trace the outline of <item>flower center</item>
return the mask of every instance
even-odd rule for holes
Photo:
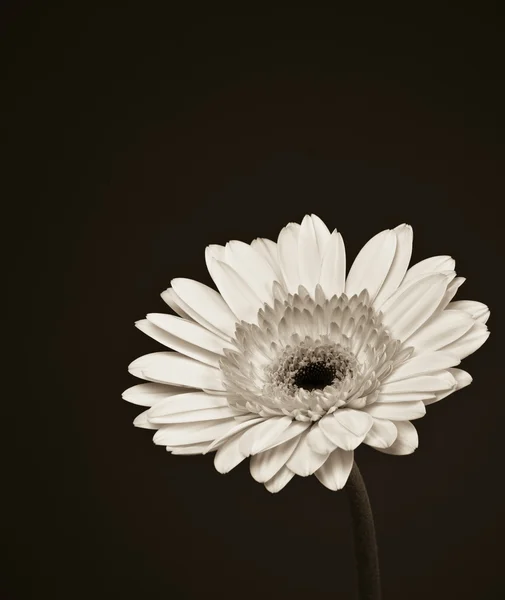
[[[336,370],[334,366],[330,366],[321,361],[309,364],[299,369],[293,379],[293,382],[296,387],[311,391],[315,389],[323,389],[327,386],[332,384],[336,374]]]

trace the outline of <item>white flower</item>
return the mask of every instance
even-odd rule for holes
[[[418,435],[411,421],[425,415],[426,406],[471,383],[471,375],[455,367],[483,344],[489,334],[486,324],[490,312],[484,304],[472,301],[451,301],[464,279],[456,276],[454,259],[441,255],[421,261],[408,269],[412,247],[412,228],[404,224],[376,235],[362,248],[347,274],[343,238],[335,229],[332,233],[316,215],[305,217],[301,224],[290,223],[281,232],[276,243],[266,239],[255,239],[250,245],[233,240],[224,247],[213,244],[206,249],[206,265],[220,293],[191,279],[177,278],[161,296],[178,316],[153,313],[135,324],[139,329],[173,351],[152,353],[135,360],[128,368],[133,375],[149,382],[129,388],[123,395],[126,400],[149,408],[135,419],[134,425],[157,430],[153,440],[175,454],[198,454],[215,451],[215,468],[225,474],[249,456],[251,475],[273,493],[283,488],[294,475],[314,475],[327,487],[335,491],[345,485],[352,465],[354,448],[363,443],[390,454],[409,454],[418,447]]]

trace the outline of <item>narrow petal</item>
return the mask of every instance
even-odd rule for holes
[[[393,371],[384,381],[384,383],[390,383],[412,377],[442,370],[458,365],[460,361],[456,355],[441,351],[436,351],[419,354],[407,360]]]
[[[429,401],[425,401],[425,405],[431,404],[439,401],[448,396],[454,392],[459,390],[469,385],[473,380],[470,374],[463,370],[455,368],[451,368],[449,371],[456,381],[456,385],[450,390],[438,393],[437,393],[435,398]]]
[[[346,282],[346,293],[349,297],[355,294],[359,295],[364,289],[368,290],[371,300],[373,301],[385,280],[390,270],[395,254],[397,242],[396,235],[392,230],[385,230],[374,236],[362,249],[358,254],[349,272]]]
[[[433,314],[445,293],[447,286],[447,277],[441,274],[427,276],[404,289],[403,285],[382,307],[383,317],[383,323],[389,328],[396,339],[403,341],[420,328]]]
[[[405,345],[414,347],[416,355],[423,353],[436,351],[459,338],[469,330],[474,325],[474,320],[466,312],[454,310],[450,311],[445,310],[433,316],[412,335],[405,341]]]
[[[277,281],[284,285],[284,277],[283,277],[279,261],[277,244],[271,240],[264,238],[257,238],[251,242],[251,246],[260,254],[265,258],[275,273]]]
[[[173,289],[183,304],[183,308],[189,315],[193,319],[206,328],[210,325],[212,331],[233,337],[236,323],[236,318],[220,294],[211,288],[199,282],[190,279],[182,278],[177,278],[171,281]]]
[[[162,292],[161,295],[162,298],[169,307],[178,315],[182,318],[192,321],[193,320],[189,315],[182,307],[183,303],[172,288],[168,288],[168,289]]]
[[[378,405],[397,403],[403,403],[407,402],[410,403],[420,401],[427,402],[425,401],[433,400],[436,396],[436,392],[424,391],[417,391],[413,392],[391,393],[379,393],[375,401]]]
[[[407,455],[413,453],[417,448],[419,444],[418,435],[416,429],[413,424],[408,421],[402,421],[398,422],[395,422],[398,434],[396,440],[391,446],[384,448],[377,447],[376,449],[386,454],[399,455]]]
[[[300,226],[294,223],[291,223],[283,228],[280,233],[278,239],[278,250],[281,269],[288,292],[295,293],[298,289],[300,278],[298,264],[298,238]]]
[[[216,354],[223,355],[224,348],[230,349],[234,349],[233,344],[225,341],[219,336],[198,324],[173,315],[158,313],[151,313],[146,316],[147,320],[168,333],[182,340]]]
[[[148,414],[148,410],[141,413],[134,419],[133,424],[135,427],[147,429],[156,429],[159,427],[149,421]]]
[[[361,436],[366,434],[373,424],[373,420],[366,414],[361,411],[357,410],[343,408],[334,412],[333,415],[336,420],[353,434],[357,436]]]
[[[218,437],[223,435],[235,425],[234,419],[224,419],[226,420],[170,424],[160,426],[153,438],[154,443],[159,445],[170,446],[188,445],[205,442],[210,442]]]
[[[331,235],[326,245],[322,259],[320,282],[322,288],[328,298],[330,298],[335,295],[341,295],[344,291],[345,287],[346,267],[346,258],[344,242],[341,234],[334,230]]]
[[[425,259],[412,266],[407,272],[402,282],[402,286],[406,283],[411,282],[424,275],[448,271],[453,271],[455,267],[455,261],[449,256],[436,256]]]
[[[442,371],[432,374],[419,375],[393,382],[383,384],[380,388],[380,394],[402,394],[410,392],[434,392],[443,391],[452,388],[455,383],[451,374],[447,371]]]
[[[276,274],[267,260],[250,245],[239,241],[230,241],[225,248],[225,259],[221,262],[226,262],[245,282],[262,303],[272,303],[273,298],[272,293],[272,287],[277,278]]]
[[[475,322],[471,329],[458,339],[442,348],[443,351],[452,353],[456,355],[461,359],[465,358],[482,346],[489,336],[490,333],[486,325],[478,322]]]
[[[286,466],[284,466],[273,477],[264,484],[267,490],[272,493],[276,493],[282,490],[289,482],[293,478],[295,474]]]
[[[190,358],[174,352],[159,352],[142,356],[131,363],[128,368],[129,372],[136,377],[157,383],[164,383],[182,386],[203,388],[211,390],[224,390],[219,370]]]
[[[373,419],[366,413],[349,409],[340,409],[331,414],[324,417],[318,421],[319,426],[326,437],[338,447],[348,451],[353,450],[363,441],[368,431],[372,425]],[[356,415],[350,414],[355,412]],[[356,418],[359,413],[360,417]]]
[[[208,445],[208,441],[203,443],[186,445],[187,446],[167,446],[166,449],[174,455],[196,455],[203,454]]]
[[[315,476],[324,486],[333,491],[340,490],[345,486],[352,468],[353,462],[353,451],[348,452],[340,449],[335,449],[330,455],[323,465],[315,472]]]
[[[150,418],[154,419],[168,415],[172,415],[178,413],[186,413],[192,411],[198,411],[217,408],[229,407],[226,396],[216,395],[211,395],[204,392],[189,392],[164,398],[154,405],[149,411]]]
[[[158,424],[163,424],[191,422],[197,422],[221,420],[227,418],[236,417],[237,411],[231,407],[225,406],[205,409],[182,411],[172,413],[168,413],[154,417],[152,416],[149,417],[151,423]]]
[[[282,432],[279,437],[270,442],[268,446],[265,447],[265,450],[273,448],[294,438],[298,437],[312,425],[311,421],[297,421],[295,420],[290,423],[289,427]]]
[[[411,402],[381,403],[375,402],[362,410],[376,418],[385,419],[389,419],[393,421],[413,420],[423,417],[426,412],[425,404],[421,401],[415,401]]]
[[[183,390],[178,386],[171,386],[163,384],[151,383],[145,384],[138,384],[129,388],[123,392],[122,397],[124,400],[137,405],[150,407],[161,401],[167,397],[181,394]]]
[[[158,327],[146,319],[135,322],[135,325],[138,329],[147,335],[165,346],[183,354],[198,361],[217,368],[219,365],[219,356],[216,354],[179,338],[169,333]]]
[[[440,312],[444,310],[452,300],[456,294],[459,288],[467,280],[462,277],[455,277],[449,284],[445,294],[436,312]]]
[[[397,438],[397,427],[392,421],[374,418],[372,427],[365,438],[363,443],[375,448],[386,448],[391,446]]]
[[[302,221],[298,237],[298,265],[300,277],[300,284],[304,286],[311,294],[319,281],[322,259],[312,218],[307,214]]]
[[[318,422],[312,426],[310,430],[307,434],[307,442],[313,451],[323,455],[327,455],[337,448],[337,444],[331,440],[325,435]]]
[[[243,432],[257,424],[266,420],[264,417],[258,417],[251,414],[251,418],[246,420],[240,421],[236,420],[232,427],[230,428],[221,435],[216,437],[207,448],[205,453],[209,452],[213,450],[221,445],[236,434],[242,432]]]
[[[450,302],[447,306],[446,310],[450,310],[463,311],[470,315],[473,319],[481,323],[485,324],[489,318],[490,314],[489,308],[483,303],[476,301],[461,300],[457,301]]]
[[[299,441],[296,437],[275,447],[252,456],[250,462],[250,471],[253,478],[260,483],[268,482],[284,466],[291,456]]]
[[[262,422],[255,425],[242,435],[240,443],[240,448],[244,456],[249,456],[265,450],[273,441],[278,439],[281,434],[289,427],[292,421],[291,417],[275,417],[269,418]]]
[[[411,225],[403,224],[393,230],[396,236],[396,248],[394,258],[387,276],[374,301],[374,306],[378,309],[396,290],[404,279],[411,258],[413,239],[413,231]]]
[[[300,438],[299,442],[296,448],[287,463],[287,467],[296,474],[303,477],[311,475],[322,466],[328,455],[320,454],[314,451],[309,445],[307,439],[307,434],[303,434]]]
[[[240,444],[241,434],[237,434],[225,442],[217,451],[214,460],[214,465],[217,471],[223,474],[226,474],[238,465],[246,458],[240,450]]]

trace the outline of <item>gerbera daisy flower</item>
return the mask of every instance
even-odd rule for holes
[[[149,408],[134,420],[136,426],[157,430],[153,440],[173,454],[186,455],[215,452],[214,465],[219,472],[226,473],[249,457],[252,477],[272,492],[280,491],[294,476],[315,475],[324,486],[334,491],[344,487],[353,463],[353,451],[363,443],[388,454],[407,455],[418,447],[418,436],[412,421],[425,416],[427,406],[470,384],[471,376],[456,365],[483,344],[489,334],[486,324],[490,310],[481,302],[452,300],[464,279],[455,275],[455,261],[449,256],[433,256],[408,268],[412,249],[412,228],[406,224],[378,233],[362,248],[346,275],[346,253],[341,233],[329,229],[316,215],[306,216],[300,224],[290,223],[280,232],[277,242],[259,238],[248,244],[238,241],[206,247],[206,264],[218,291],[190,279],[176,278],[161,296],[176,315],[152,313],[135,326],[170,350],[141,356],[128,367],[131,374],[148,382],[130,388],[122,394],[126,400]]]

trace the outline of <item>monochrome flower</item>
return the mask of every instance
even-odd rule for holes
[[[214,465],[219,472],[226,473],[250,456],[250,474],[272,492],[280,491],[294,476],[315,475],[324,486],[334,491],[344,487],[353,463],[353,452],[362,443],[389,454],[406,455],[418,448],[418,436],[412,421],[424,416],[427,406],[470,384],[471,376],[456,366],[484,343],[488,336],[489,308],[477,301],[452,301],[464,279],[455,275],[455,261],[449,256],[433,256],[408,268],[412,250],[412,228],[406,224],[378,233],[362,248],[346,275],[346,253],[341,233],[329,230],[316,215],[306,216],[301,224],[289,223],[279,234],[277,242],[259,238],[248,244],[238,241],[206,247],[206,265],[218,291],[190,279],[176,278],[161,296],[176,315],[152,313],[135,326],[171,350],[149,354],[136,360],[129,367],[130,373],[148,382],[130,388],[122,395],[126,400],[149,408],[134,420],[136,426],[157,430],[153,441],[175,454],[202,454],[215,451]]]

